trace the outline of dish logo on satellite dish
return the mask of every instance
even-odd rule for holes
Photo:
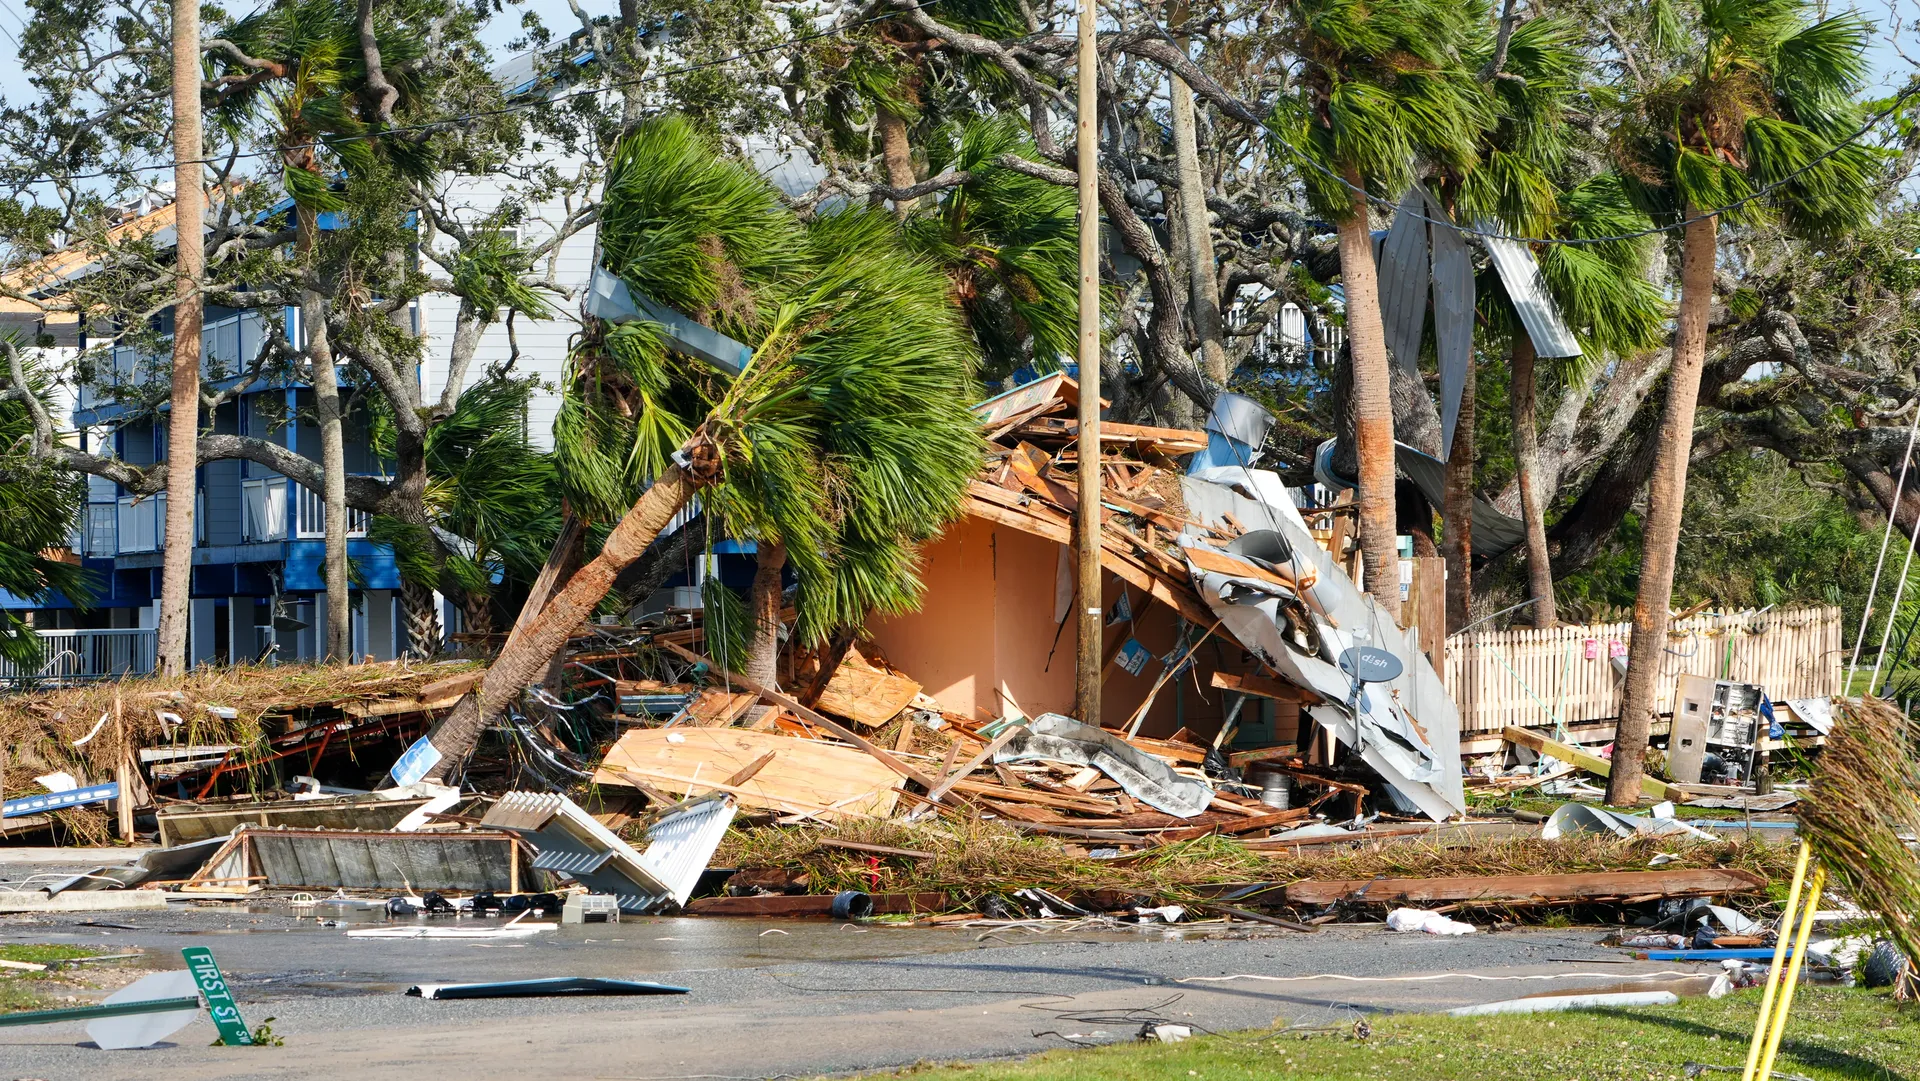
[[[1342,672],[1361,683],[1375,683],[1388,682],[1399,677],[1404,669],[1402,662],[1392,653],[1375,647],[1359,646],[1344,651],[1339,658],[1339,666]]]

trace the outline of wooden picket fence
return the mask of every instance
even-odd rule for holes
[[[1465,633],[1447,640],[1445,682],[1459,709],[1462,735],[1497,732],[1508,725],[1534,726],[1552,724],[1556,716],[1569,725],[1618,717],[1622,686],[1609,657],[1625,654],[1632,624],[1622,623]],[[1838,694],[1843,658],[1841,611],[1837,606],[1781,610],[1705,613],[1673,624],[1657,683],[1658,711],[1669,712],[1677,677],[1685,673],[1758,684],[1775,700]]]

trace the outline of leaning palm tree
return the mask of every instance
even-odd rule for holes
[[[1352,370],[1360,498],[1360,544],[1365,560],[1365,584],[1378,605],[1397,618],[1399,607],[1396,537],[1394,442],[1389,368],[1370,232],[1367,195],[1395,198],[1413,181],[1415,157],[1425,156],[1443,167],[1467,173],[1477,156],[1476,136],[1486,125],[1486,101],[1462,55],[1486,13],[1478,0],[1390,0],[1358,6],[1343,0],[1290,0],[1281,27],[1287,51],[1300,58],[1300,68],[1270,121],[1282,155],[1296,163],[1313,210],[1336,221]]]
[[[1864,84],[1869,26],[1852,14],[1816,20],[1816,8],[1802,0],[1705,0],[1687,16],[1692,25],[1680,26],[1676,13],[1661,35],[1672,49],[1672,75],[1633,96],[1616,138],[1624,175],[1649,212],[1665,223],[1684,226],[1681,247],[1681,286],[1668,390],[1652,474],[1632,639],[1608,797],[1615,804],[1637,803],[1666,632],[1715,267],[1718,225],[1772,214],[1788,229],[1815,235],[1836,233],[1869,218],[1876,155],[1851,141],[1863,118],[1856,96]],[[1748,201],[1764,188],[1767,199]]]
[[[376,129],[361,117],[366,71],[352,7],[335,0],[281,0],[235,23],[224,36],[246,59],[222,52],[217,55],[227,82],[217,97],[211,118],[238,137],[249,124],[265,123],[275,144],[295,226],[294,259],[311,269],[320,235],[319,214],[346,208],[339,180],[383,164],[415,177],[427,171],[422,143],[369,140]],[[325,513],[324,574],[327,598],[327,656],[342,661],[350,655],[349,581],[346,551],[346,476],[342,405],[324,298],[316,289],[302,289],[300,311],[320,441]],[[415,89],[409,72],[424,53],[420,35],[398,32],[383,19],[375,24],[379,47],[403,101]]]
[[[521,694],[606,594],[618,572],[638,559],[695,497],[725,530],[780,546],[800,582],[798,634],[813,641],[839,627],[857,625],[872,609],[903,611],[918,599],[914,546],[956,517],[983,448],[968,405],[977,397],[972,348],[941,269],[901,248],[891,218],[862,211],[844,211],[803,228],[784,214],[772,190],[743,166],[721,159],[681,121],[669,119],[646,124],[622,142],[609,173],[601,237],[608,267],[651,300],[703,316],[754,346],[745,370],[729,380],[671,347],[664,327],[646,320],[622,324],[581,348],[556,432],[563,478],[576,511],[616,522],[599,552],[508,640],[478,690],[460,703],[432,736],[441,758],[432,775],[446,777],[470,751],[483,727]],[[629,508],[609,505],[625,489],[645,485]]]

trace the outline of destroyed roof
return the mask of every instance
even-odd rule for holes
[[[1307,711],[1388,782],[1398,804],[1440,820],[1464,812],[1457,711],[1410,629],[1404,632],[1385,616],[1315,540],[1290,490],[1275,473],[1242,465],[1206,465],[1201,451],[1247,413],[1248,399],[1223,395],[1236,417],[1221,417],[1211,433],[1103,422],[1102,567],[1203,628],[1215,625],[1256,656],[1273,676],[1310,693]],[[970,486],[967,510],[975,517],[1069,545],[1078,509],[1076,422],[1062,415],[1077,401],[1077,383],[1057,373],[976,405],[991,442],[988,464]],[[1352,682],[1337,666],[1342,653],[1360,644],[1385,649],[1403,662],[1401,675],[1389,683],[1364,685],[1351,710]],[[1173,457],[1195,453],[1192,471],[1179,473]]]

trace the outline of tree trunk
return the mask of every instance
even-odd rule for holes
[[[1522,517],[1525,526],[1530,592],[1533,601],[1532,622],[1535,627],[1552,627],[1558,623],[1550,560],[1544,523],[1545,498],[1539,484],[1539,452],[1535,370],[1536,348],[1525,332],[1516,333],[1511,352],[1511,406],[1513,435]]]
[[[159,665],[164,674],[178,674],[186,671],[190,609],[190,584],[194,543],[203,302],[199,290],[204,271],[204,193],[199,160],[202,154],[200,32],[200,0],[174,0],[172,11],[172,82],[173,136],[178,234],[174,341],[172,345],[171,400],[167,448],[167,498],[161,598],[156,642]]]
[[[1190,88],[1177,76],[1170,76],[1172,133],[1177,158],[1179,203],[1190,272],[1190,286],[1195,331],[1201,347],[1202,370],[1215,386],[1223,389],[1232,373],[1224,346],[1219,296],[1205,187],[1198,157],[1193,95]]]
[[[1705,357],[1705,340],[1715,267],[1717,218],[1706,218],[1688,223],[1683,238],[1681,294],[1669,386],[1649,488],[1642,560],[1627,673],[1608,788],[1608,801],[1618,807],[1638,804],[1646,748],[1656,700],[1656,681],[1668,632],[1669,613],[1701,372]],[[1698,212],[1689,205],[1689,218]]]
[[[782,574],[787,558],[783,544],[762,539],[757,542],[756,570],[750,592],[750,606],[753,622],[744,669],[746,675],[760,684],[778,689],[778,672],[780,616],[782,595]]]
[[[1345,179],[1355,187],[1350,215],[1338,223],[1338,239],[1345,298],[1353,382],[1359,500],[1359,542],[1365,562],[1365,587],[1388,617],[1398,620],[1400,610],[1394,484],[1394,433],[1389,363],[1384,336],[1365,197],[1359,193],[1362,181],[1357,169],[1348,167]]]
[[[911,188],[917,181],[911,157],[911,149],[905,120],[886,106],[879,106],[876,112],[876,125],[881,141],[883,163],[890,188]],[[916,204],[917,200],[908,199],[894,201],[894,210],[898,217],[905,218]]]
[[[587,618],[610,589],[617,574],[640,557],[697,490],[698,484],[677,466],[672,466],[646,491],[610,533],[599,554],[569,578],[565,586],[531,618],[518,624],[488,670],[478,690],[463,697],[429,736],[442,757],[427,775],[429,780],[442,781],[455,771],[472,751],[481,732],[543,675],[551,658],[564,647],[570,634]]]
[[[484,638],[495,633],[491,596],[480,591],[468,589],[463,602],[463,630],[467,635],[478,636],[483,640],[476,644],[484,648],[486,644]]]
[[[1471,621],[1472,579],[1472,514],[1474,502],[1474,475],[1477,453],[1476,425],[1477,381],[1474,372],[1470,370],[1462,391],[1459,414],[1447,460],[1444,509],[1446,580],[1446,619],[1448,634],[1457,631]]]
[[[351,662],[350,598],[346,548],[347,516],[342,405],[326,322],[326,306],[318,291],[303,290],[302,324],[307,333],[317,425],[320,438],[324,512],[324,580],[327,602],[325,659],[338,663]]]
[[[428,587],[409,582],[403,582],[401,592],[402,613],[408,644],[408,655],[420,659],[429,659],[438,654],[442,648],[443,634],[433,590]]]

